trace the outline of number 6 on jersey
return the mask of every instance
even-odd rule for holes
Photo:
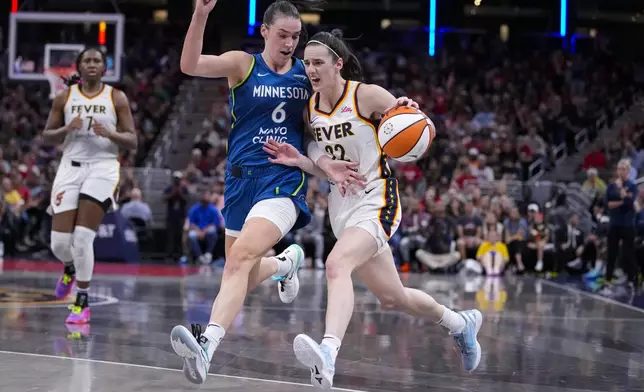
[[[272,115],[272,121],[277,124],[279,124],[283,123],[286,118],[286,112],[284,109],[285,104],[286,106],[286,102],[282,102],[273,110]]]

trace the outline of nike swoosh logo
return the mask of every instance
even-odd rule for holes
[[[257,76],[262,77],[269,75],[269,73],[263,73],[265,74],[259,73],[258,72]]]
[[[369,194],[370,193],[377,188],[373,188],[369,190],[365,190],[365,194]]]

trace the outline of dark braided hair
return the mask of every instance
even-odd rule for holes
[[[62,77],[63,81],[66,86],[70,87],[77,84],[82,83],[82,79],[80,75],[80,71],[79,71],[82,59],[85,54],[90,51],[94,51],[98,52],[101,56],[106,67],[107,65],[107,61],[105,53],[97,47],[88,47],[80,52],[75,61],[75,64],[77,72],[73,74],[69,77]]]
[[[320,7],[327,2],[324,0],[277,0],[268,7],[263,16],[263,24],[270,27],[279,16],[289,17],[297,19],[300,19],[300,11],[306,10],[317,11],[322,11]],[[302,30],[302,38],[307,39],[306,30]]]
[[[335,29],[330,32],[320,32],[315,34],[311,39],[307,45],[317,45],[322,46],[326,45],[333,50],[328,52],[336,62],[339,56],[343,61],[343,67],[341,71],[341,76],[346,80],[363,81],[363,74],[362,67],[359,61],[343,38],[343,32],[339,29]],[[323,45],[310,41],[318,41],[325,45]]]

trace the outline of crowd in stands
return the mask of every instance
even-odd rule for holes
[[[61,154],[61,146],[52,146],[44,144],[40,135],[44,129],[51,102],[49,98],[49,85],[42,83],[28,83],[9,80],[7,76],[8,55],[3,51],[0,63],[0,177],[2,184],[0,191],[0,245],[4,254],[26,253],[47,249],[49,241],[49,216],[45,213],[50,201],[50,190]],[[115,85],[128,95],[139,138],[139,152],[123,151],[120,161],[123,168],[131,168],[141,161],[163,126],[182,76],[179,70],[179,38],[164,28],[146,28],[137,35],[135,26],[130,26],[134,42],[126,42],[125,69],[121,84]],[[134,187],[131,174],[123,177],[122,203],[127,202]]]

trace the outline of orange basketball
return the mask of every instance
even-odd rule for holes
[[[411,162],[420,159],[428,150],[436,134],[435,127],[429,117],[419,110],[411,107],[401,106],[388,111],[381,120],[378,130],[378,134],[379,142],[386,155],[395,160],[403,162]]]

